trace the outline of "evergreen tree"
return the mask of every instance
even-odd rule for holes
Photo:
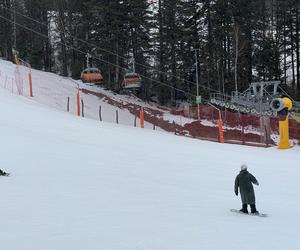
[[[153,94],[158,97],[161,104],[174,104],[177,99],[190,98],[188,91],[196,95],[196,75],[195,50],[197,55],[200,87],[200,95],[208,98],[212,90],[229,94],[234,90],[242,91],[253,81],[280,79],[299,94],[300,90],[300,33],[299,29],[300,1],[294,0],[161,0],[153,2],[146,0],[49,0],[0,0],[0,56],[13,60],[12,49],[19,51],[20,56],[30,62],[34,68],[57,72],[63,75],[79,78],[81,70],[86,66],[85,54],[92,54],[91,65],[101,69],[105,80],[113,90],[119,90],[125,73],[134,70],[143,76],[144,88],[143,97],[148,98]]]
[[[13,15],[11,11],[13,10],[13,6],[11,0],[0,0],[0,16],[1,14],[0,21],[0,31],[1,29],[0,36],[0,57],[3,57],[10,60],[13,60],[12,50],[13,44],[13,39],[12,35],[13,27],[12,23],[13,19]],[[10,20],[11,22],[7,21]]]

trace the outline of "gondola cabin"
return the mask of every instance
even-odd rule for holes
[[[124,79],[122,83],[122,87],[125,89],[137,89],[141,88],[142,83],[142,79],[139,74],[135,73],[126,73],[124,77]]]
[[[81,80],[84,82],[98,84],[102,84],[103,82],[103,77],[100,70],[96,68],[88,68],[84,70],[83,70],[81,74]]]

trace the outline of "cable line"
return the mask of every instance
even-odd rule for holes
[[[173,77],[177,79],[193,85],[196,86],[197,86],[197,84],[195,82],[191,81],[185,79],[167,72],[164,72],[154,68],[152,66],[148,66],[141,63],[136,62],[135,64],[145,68],[167,76]],[[83,43],[92,47],[94,47],[102,51],[110,54],[116,56],[125,60],[127,60],[129,59],[125,57],[118,54],[105,49],[98,46],[92,43],[86,41],[70,34],[69,35],[69,36]],[[35,19],[16,11],[15,13],[26,18],[39,24],[47,27],[47,24],[42,23],[39,21]],[[199,87],[215,92],[219,92],[219,91],[210,87],[206,86],[202,84],[198,84]],[[3,8],[8,10],[8,11],[12,12],[13,11],[4,6],[0,6]]]
[[[165,86],[170,88],[184,93],[190,96],[195,97],[195,95],[191,93],[165,83],[151,78],[145,76],[141,74],[140,74],[143,78],[147,79]],[[22,28],[32,32],[46,39],[49,37],[24,25],[17,22],[15,22],[16,25]],[[100,58],[94,56],[95,59],[104,63],[109,64],[113,66],[118,67],[121,69],[125,70],[129,70],[129,69],[115,64]],[[85,52],[66,44],[67,43],[62,42],[58,42],[58,43],[63,45],[80,53],[85,55],[86,54]],[[7,21],[11,23],[13,23],[13,21],[1,15],[0,14],[0,18]]]

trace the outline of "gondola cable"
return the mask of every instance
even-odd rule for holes
[[[188,95],[192,97],[197,97],[193,94],[191,93],[178,88],[167,84],[157,80],[141,75],[143,78],[157,83],[161,85],[165,86],[183,93]],[[32,32],[44,38],[44,39],[48,39],[49,38],[45,35],[24,25],[17,22],[16,21],[16,25],[22,28]],[[120,66],[105,60],[94,56],[95,59],[102,62],[106,63],[124,70],[128,70],[127,68]],[[67,47],[76,51],[80,53],[85,55],[86,54],[85,52],[66,44],[62,42],[58,42],[58,43],[63,44]],[[0,18],[7,21],[8,22],[13,23],[13,21],[1,15],[0,14]]]
[[[193,85],[195,86],[197,85],[195,82],[187,80],[167,72],[164,72],[156,69],[150,66],[145,65],[140,63],[135,62],[135,64],[143,67],[147,69],[152,70],[155,72],[169,76]],[[119,56],[117,57],[127,60],[129,59],[125,57],[113,52],[107,50],[100,47],[96,45],[79,38],[71,35],[69,36],[83,43],[92,47],[94,47],[104,52],[108,53],[112,55]],[[19,12],[17,12],[15,13],[35,22],[41,25],[46,26],[46,24],[42,23],[39,21],[35,19],[23,14]],[[219,91],[210,87],[206,86],[202,84],[199,84],[199,88],[200,87],[207,90],[215,92],[219,92]],[[4,6],[1,6],[1,7],[6,9],[11,12],[12,10]],[[115,65],[113,64],[111,63],[111,65]],[[123,68],[121,67],[119,66],[119,68]],[[67,46],[66,43],[65,46]],[[68,47],[70,47],[69,44]],[[115,66],[118,67],[118,65]]]

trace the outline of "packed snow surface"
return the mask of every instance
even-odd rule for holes
[[[300,151],[299,147],[284,151],[280,151],[275,148],[258,148],[214,143],[181,137],[161,132],[102,122],[77,117],[43,105],[24,97],[14,95],[0,87],[1,169],[11,173],[11,177],[0,177],[1,198],[0,207],[1,220],[0,227],[0,238],[1,250],[146,250],[241,250],[300,250],[300,198]],[[240,208],[240,198],[235,196],[233,189],[234,180],[242,163],[248,164],[248,169],[260,181],[260,186],[255,187],[258,210],[268,214],[267,218],[243,215],[230,212],[230,208]]]

